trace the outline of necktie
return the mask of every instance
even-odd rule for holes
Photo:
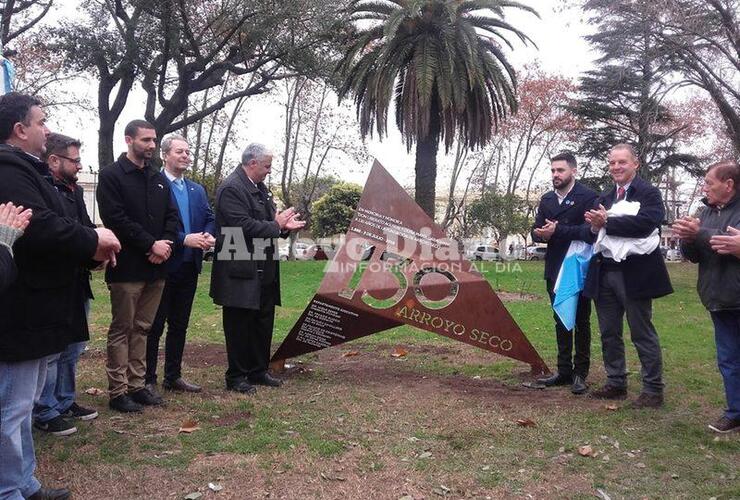
[[[184,183],[183,179],[174,179],[173,182],[177,189],[181,191],[184,189]]]
[[[624,200],[626,192],[624,187],[620,186],[619,185],[617,192],[617,197],[616,201],[618,202]]]

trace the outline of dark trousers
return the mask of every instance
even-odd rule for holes
[[[626,363],[623,336],[623,320],[625,313],[630,330],[631,339],[637,351],[641,366],[643,392],[654,394],[662,394],[664,385],[662,381],[662,355],[657,333],[652,323],[652,299],[633,299],[626,294],[622,270],[601,268],[598,297],[595,301],[601,335],[603,358],[609,386],[626,387]]]
[[[260,310],[229,307],[223,307],[223,325],[225,337],[228,362],[228,366],[225,376],[227,384],[237,383],[242,380],[258,378],[267,372],[270,354],[274,321],[275,307],[275,300],[273,286],[262,288]]]
[[[567,330],[556,313],[553,313],[558,351],[557,361],[558,373],[567,377],[578,375],[585,379],[588,375],[590,366],[590,354],[591,332],[590,324],[591,300],[581,295],[578,302],[575,329]],[[555,298],[554,287],[555,283],[551,280],[546,280],[548,293],[552,304]],[[575,355],[573,356],[573,347],[575,347]]]
[[[181,377],[181,367],[187,330],[198,279],[198,272],[193,262],[184,262],[177,271],[169,273],[165,285],[159,307],[147,339],[146,352],[146,369],[145,382],[150,385],[157,382],[157,367],[160,341],[166,322],[167,328],[165,347],[164,381],[173,382]]]

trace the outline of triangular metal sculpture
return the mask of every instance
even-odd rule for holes
[[[549,373],[548,368],[485,279],[458,249],[457,242],[447,239],[443,233],[377,160],[371,170],[355,215],[342,245],[329,265],[319,290],[272,358],[275,362],[336,345],[406,324],[436,333],[529,364],[534,374]]]

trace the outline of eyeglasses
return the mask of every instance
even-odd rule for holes
[[[57,154],[54,155],[64,159],[65,159],[76,165],[80,165],[82,161],[82,159],[80,158],[71,158],[63,155]]]

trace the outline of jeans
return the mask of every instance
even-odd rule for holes
[[[41,484],[34,476],[36,464],[32,433],[32,412],[35,399],[40,395],[46,376],[47,356],[36,360],[17,362],[0,362],[0,500],[21,500],[34,494],[41,488]]]
[[[33,415],[36,422],[47,422],[65,413],[75,401],[76,393],[76,368],[80,355],[85,350],[86,342],[70,343],[62,353],[54,355],[48,357],[46,378],[39,401],[34,405]]]
[[[733,420],[740,420],[740,310],[726,311],[710,312],[715,328],[715,336],[718,366],[723,379],[728,407],[725,413],[726,417]]]

